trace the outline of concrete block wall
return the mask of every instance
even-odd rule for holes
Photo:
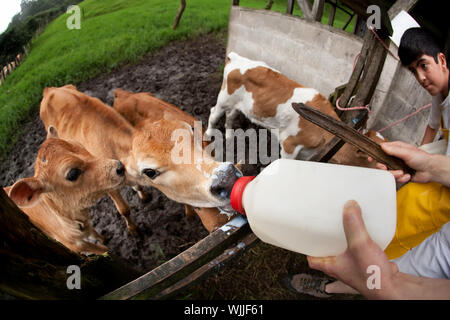
[[[227,53],[233,51],[248,58],[265,62],[287,76],[303,85],[315,88],[327,97],[339,86],[348,82],[351,74],[355,57],[360,52],[362,45],[362,39],[354,35],[318,22],[309,22],[299,17],[263,10],[257,10],[234,6],[231,8],[228,32]],[[388,56],[371,104],[372,112],[368,124],[368,128],[380,129],[412,112],[431,101],[425,90],[415,81],[414,77],[393,58]],[[391,140],[401,140],[411,143],[419,143],[423,135],[429,110],[426,110],[405,122],[383,132],[385,136]],[[397,53],[395,45],[391,43],[391,51]]]
[[[227,52],[234,51],[241,55],[251,59],[264,61],[288,77],[306,86],[315,88],[327,96],[338,86],[348,81],[352,71],[352,67],[355,56],[360,52],[362,45],[362,40],[358,37],[316,22],[308,22],[297,17],[264,10],[255,10],[238,7],[231,7],[230,20],[228,30],[228,39]]]

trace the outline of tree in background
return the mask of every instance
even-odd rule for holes
[[[62,13],[65,13],[68,6],[81,2],[83,0],[21,0],[21,11],[13,17],[5,32],[0,35],[0,66],[5,65],[14,59],[14,58],[18,53],[23,52],[23,46],[27,45],[37,33]]]

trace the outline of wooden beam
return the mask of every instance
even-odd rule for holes
[[[290,14],[291,15],[293,14],[294,6],[294,0],[288,0],[287,3],[286,14]]]
[[[87,257],[79,255],[71,251],[60,243],[50,238],[35,226],[31,222],[26,214],[20,210],[6,194],[0,187],[0,263],[1,267],[0,290],[12,296],[23,299],[94,299],[138,276],[136,272],[122,265],[112,256],[100,256],[94,255]],[[70,291],[67,285],[68,275],[67,270],[72,264],[80,268],[81,290],[74,289]]]
[[[324,8],[325,0],[314,0],[314,3],[312,9],[312,15],[314,20],[320,22],[323,14]]]
[[[271,10],[272,6],[274,2],[274,0],[268,0],[267,4],[266,5],[265,10]]]
[[[239,240],[239,242],[227,250],[215,259],[204,265],[183,279],[172,286],[165,289],[154,296],[154,299],[171,299],[175,295],[197,283],[222,267],[233,259],[241,255],[246,250],[259,242],[259,239],[252,233]]]
[[[362,106],[367,105],[370,101],[373,95],[375,89],[378,83],[379,78],[382,71],[387,53],[387,51],[379,41],[378,39],[375,39],[373,49],[371,49],[367,58],[367,62],[364,68],[364,72],[361,78],[359,87],[355,98],[352,103],[352,106]],[[382,41],[384,41],[387,46],[386,39]],[[371,31],[367,31],[371,33]]]
[[[366,32],[363,42],[363,45],[361,49],[360,54],[357,61],[348,83],[340,100],[340,107],[346,108],[348,104],[350,99],[354,94],[366,62],[367,57],[369,53],[373,48],[375,44],[376,39],[372,32]]]
[[[399,13],[403,10],[407,12],[408,12],[417,4],[418,0],[398,0],[389,8],[388,13],[389,17],[391,20]]]
[[[325,162],[329,162],[332,157],[336,154],[345,143],[345,141],[336,136],[309,158],[306,160],[308,161]],[[349,125],[356,130],[357,130],[364,126],[367,119],[367,111],[361,111],[356,118],[355,122],[351,122]]]
[[[183,279],[203,265],[219,255],[232,243],[251,232],[247,222],[242,216],[238,216],[222,227],[212,233],[172,259],[147,273],[139,278],[101,297],[102,300],[146,299],[154,299],[155,295]]]
[[[297,0],[297,2],[299,6],[304,18],[308,20],[313,20],[312,9],[311,3],[307,0]]]
[[[181,0],[180,3],[180,7],[175,19],[172,30],[173,29],[174,31],[177,28],[180,21],[183,13],[186,7],[186,0]]]
[[[335,17],[336,9],[337,5],[336,0],[329,0],[328,3],[329,3],[331,7],[330,10],[330,14],[329,18],[328,25],[333,26]]]
[[[372,14],[367,12],[367,8],[371,5],[377,5],[380,9],[381,30],[377,31],[384,36],[390,36],[393,32],[388,13],[385,4],[380,0],[341,0],[345,5],[352,9],[352,11],[365,20]]]

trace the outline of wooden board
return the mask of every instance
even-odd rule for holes
[[[234,242],[250,233],[250,229],[247,221],[243,216],[238,216],[191,247],[170,260],[133,281],[99,298],[102,300],[144,299],[154,299],[165,289],[185,278],[200,267],[220,255]]]

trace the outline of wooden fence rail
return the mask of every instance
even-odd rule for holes
[[[23,60],[28,54],[29,50],[29,46],[23,46],[23,53],[18,53],[14,59],[14,60],[10,62],[6,65],[4,66],[0,66],[0,85],[2,85],[5,81],[8,75],[9,75],[21,64]]]

